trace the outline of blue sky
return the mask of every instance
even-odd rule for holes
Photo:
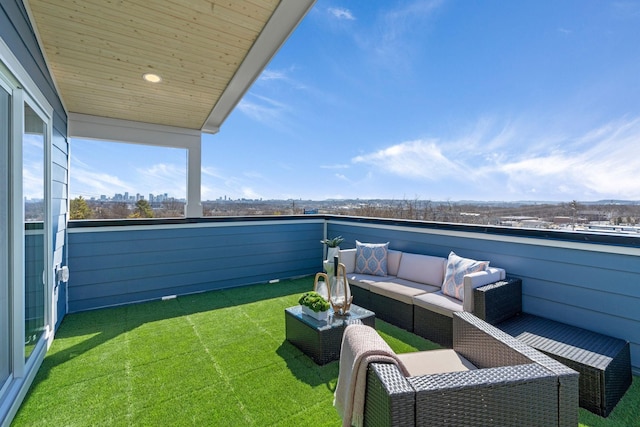
[[[640,200],[640,1],[470,1],[456,0],[420,1],[341,1],[319,0],[224,124],[217,135],[203,135],[202,195],[204,200],[222,197],[275,199],[384,198],[400,200],[495,200],[588,201],[614,198]],[[165,193],[185,197],[186,157],[183,151],[131,145],[72,140],[70,193],[72,197],[119,193]]]

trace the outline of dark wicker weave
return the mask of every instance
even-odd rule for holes
[[[507,278],[508,279],[483,286],[474,289],[474,309],[473,313],[482,320],[494,325],[516,315],[522,311],[522,283],[521,279]]]
[[[511,278],[479,287],[474,289],[473,314],[491,324],[493,324],[513,316],[521,311],[522,303],[521,291],[522,287],[521,279]],[[415,305],[414,310],[413,328],[416,334],[450,349],[453,343],[453,318]]]
[[[413,321],[414,333],[440,345],[446,347],[451,348],[453,344],[453,319],[447,316],[424,308],[419,306],[414,306],[414,317]]]
[[[301,306],[292,307],[285,309],[285,319],[286,339],[294,345],[320,365],[339,359],[343,332],[348,324],[358,322],[375,328],[375,313],[352,304],[350,311],[347,316],[336,316],[331,314],[328,322],[317,320],[302,313]]]
[[[364,412],[364,426],[415,426],[415,390],[394,364],[370,364],[367,379],[366,400]]]
[[[370,304],[369,309],[375,312],[378,318],[384,320],[410,332],[413,332],[413,324],[414,308],[413,304],[408,304],[376,293],[370,292]]]
[[[600,416],[608,416],[630,385],[632,380],[629,343],[625,341],[530,314],[524,314],[511,318],[497,326],[504,331],[580,373],[580,406]]]
[[[351,284],[350,287],[351,293],[353,297],[353,304],[357,304],[361,307],[371,308],[370,295],[371,293],[366,289],[359,287],[361,286]],[[376,310],[371,310],[374,311]]]
[[[526,345],[469,313],[454,313],[454,350],[475,364],[480,369],[468,371],[404,378],[395,365],[371,364],[368,372],[364,426],[576,426],[578,419],[578,373]]]

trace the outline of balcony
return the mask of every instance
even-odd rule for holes
[[[486,259],[523,280],[523,310],[630,341],[634,375],[640,373],[640,287],[640,252],[636,238],[600,235],[335,216],[307,216],[169,220],[87,221],[70,223],[68,241],[70,277],[67,290],[68,314],[48,359],[44,364],[25,407],[32,407],[34,399],[45,399],[38,389],[49,386],[54,377],[52,369],[61,369],[75,357],[94,357],[92,372],[72,372],[60,380],[65,384],[90,384],[101,364],[133,344],[149,348],[145,358],[158,354],[178,375],[168,377],[171,384],[154,384],[153,375],[138,379],[151,394],[170,401],[159,413],[199,416],[208,412],[201,405],[225,410],[231,403],[225,393],[207,388],[204,383],[185,383],[182,378],[202,372],[187,369],[205,355],[191,356],[181,333],[190,336],[197,327],[189,324],[190,316],[205,316],[211,329],[198,338],[209,343],[206,347],[211,357],[226,357],[241,369],[232,375],[249,376],[247,366],[280,363],[279,370],[269,369],[284,384],[303,384],[295,394],[304,394],[304,399],[285,393],[290,403],[276,402],[245,384],[234,404],[244,407],[259,405],[273,406],[279,420],[309,419],[310,415],[300,408],[317,407],[322,419],[337,423],[331,406],[332,386],[337,376],[337,363],[320,369],[290,349],[284,341],[283,308],[294,304],[299,292],[312,286],[309,276],[320,270],[323,248],[319,241],[325,236],[344,235],[343,247],[355,246],[355,241],[390,242],[390,247],[405,251],[445,256],[452,250],[464,256]],[[637,408],[613,413],[606,421],[581,410],[581,422],[587,425],[614,425],[616,418],[624,424],[638,416],[638,380],[634,377],[634,384],[620,406]],[[405,351],[429,344],[380,321],[377,326]],[[271,346],[251,348],[256,339],[248,339],[228,353],[223,350],[231,329],[235,338],[266,334]],[[189,403],[167,397],[157,387],[167,391],[182,386],[189,388]],[[201,381],[221,375],[212,366]],[[231,417],[246,415],[241,409],[228,410]],[[244,319],[238,331],[234,318]],[[248,330],[246,319],[255,317]],[[160,300],[177,294],[178,299]],[[259,375],[250,381],[265,381]],[[202,396],[198,390],[210,390]],[[148,304],[130,305],[151,300]]]
[[[69,266],[71,273],[67,296],[69,313],[156,299],[169,295],[181,295],[309,275],[321,270],[323,247],[319,242],[325,234],[345,236],[343,247],[355,247],[355,241],[390,242],[390,248],[445,257],[452,250],[464,256],[486,259],[523,280],[523,306],[525,311],[628,340],[631,344],[633,365],[637,373],[640,368],[640,316],[636,309],[640,301],[640,265],[636,262],[640,253],[636,238],[632,237],[494,227],[336,216],[305,215],[291,216],[159,220],[87,221],[71,222],[69,226]]]

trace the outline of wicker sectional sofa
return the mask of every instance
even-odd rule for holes
[[[453,313],[463,311],[475,313],[479,317],[492,323],[504,320],[521,311],[521,281],[517,279],[507,279],[505,269],[493,267],[464,276],[464,294],[462,300],[444,294],[441,289],[447,266],[447,258],[391,250],[387,250],[387,276],[356,273],[356,262],[357,248],[340,250],[340,262],[345,265],[354,303],[375,312],[377,317],[447,347],[452,347],[453,322]],[[473,292],[489,284],[491,292],[483,293]],[[477,302],[475,295],[481,296]]]
[[[473,364],[473,368],[468,370],[448,371],[405,377],[395,364],[370,363],[367,378],[363,426],[576,426],[578,422],[578,373],[501,331],[469,313],[457,312],[453,318],[454,331],[453,351]]]

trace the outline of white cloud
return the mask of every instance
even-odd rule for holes
[[[376,27],[358,37],[358,41],[363,48],[373,52],[382,63],[395,69],[409,67],[413,62],[413,52],[420,46],[424,44],[425,30],[428,24],[426,20],[431,18],[434,13],[442,4],[442,0],[416,0],[389,11],[382,15]]]
[[[216,168],[208,166],[202,166],[201,168],[201,172],[203,176],[208,176],[216,178],[221,178],[223,177],[223,173],[221,172]]]
[[[136,171],[138,175],[136,185],[140,188],[148,189],[149,192],[154,194],[167,193],[175,197],[180,198],[186,197],[186,182],[187,176],[186,165],[180,166],[176,164],[164,163],[158,163],[144,168],[138,168]]]
[[[630,120],[626,119],[616,120],[587,131],[582,135],[566,138],[561,145],[555,144],[544,153],[542,146],[537,148],[538,153],[530,152],[525,153],[500,166],[499,170],[505,173],[511,189],[516,192],[534,188],[540,193],[561,196],[572,199],[592,199],[615,198],[640,199],[640,189],[635,178],[640,170],[640,145],[636,143],[640,138],[640,118]]]
[[[22,171],[23,179],[23,197],[30,199],[44,199],[44,185],[43,166],[40,162],[40,164],[29,166],[25,165]]]
[[[328,12],[336,18],[342,20],[355,20],[355,18],[350,10],[342,8],[330,8],[329,7]]]
[[[455,176],[461,172],[458,165],[446,158],[436,140],[415,140],[394,145],[376,152],[359,156],[352,159],[353,162],[367,164],[385,172],[408,178],[419,179],[436,180],[448,176]]]
[[[292,76],[297,69],[298,68],[293,65],[285,69],[273,70],[275,69],[265,69],[261,74],[258,80],[258,82],[264,85],[270,84],[273,85],[277,83],[282,83],[288,87],[300,90],[307,89],[307,86],[294,78]]]
[[[252,199],[257,199],[261,198],[260,194],[257,192],[251,187],[246,186],[241,188],[241,193],[243,198]]]
[[[254,101],[251,101],[246,97],[241,100],[237,108],[242,112],[252,119],[267,125],[272,126],[281,124],[281,118],[288,108],[285,104],[268,97],[253,94],[251,97]]]
[[[260,74],[259,80],[267,81],[274,80],[285,80],[287,79],[287,75],[282,71],[278,71],[266,69]]]
[[[348,169],[350,166],[347,164],[332,164],[330,165],[320,165],[320,168],[325,169]]]
[[[353,158],[353,163],[367,166],[370,173],[382,173],[424,182],[440,182],[438,187],[457,186],[464,189],[478,197],[492,197],[505,200],[535,195],[537,199],[560,200],[594,200],[612,198],[640,200],[640,189],[637,178],[640,167],[640,118],[632,119],[625,118],[607,123],[579,134],[560,137],[561,132],[541,126],[535,127],[512,124],[497,127],[493,121],[481,120],[468,132],[456,138],[446,139],[427,139],[405,142]],[[532,122],[522,119],[519,123]]]
[[[101,195],[106,195],[110,197],[117,193],[124,193],[138,187],[123,181],[114,175],[99,171],[90,170],[80,167],[76,167],[72,169],[73,181],[73,185],[70,186],[71,197],[75,197],[79,195],[86,197],[93,197]]]

